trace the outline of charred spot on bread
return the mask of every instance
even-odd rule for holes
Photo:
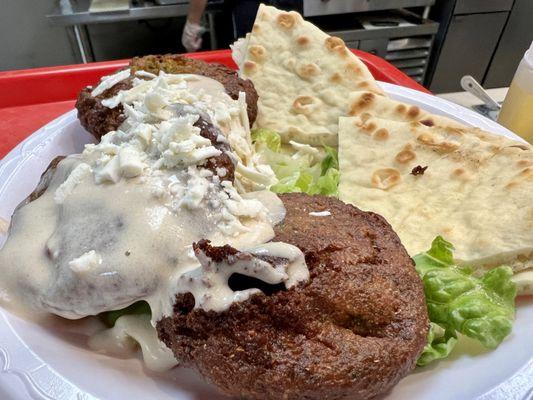
[[[421,165],[417,165],[412,169],[411,174],[415,176],[423,175],[427,169],[429,167],[427,166],[422,167]]]

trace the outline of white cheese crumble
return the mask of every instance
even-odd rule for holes
[[[81,163],[73,169],[67,178],[56,190],[54,194],[54,199],[57,204],[62,204],[68,195],[70,195],[75,188],[83,179],[91,174],[92,170],[90,166],[85,163]]]
[[[120,71],[115,74],[103,77],[99,84],[96,88],[92,90],[91,95],[95,97],[98,96],[118,83],[130,77],[131,73],[129,68],[124,70]]]
[[[102,264],[102,257],[97,253],[93,250],[85,253],[79,257],[72,260],[68,263],[71,270],[77,274],[81,274],[80,275],[88,273],[92,271],[100,265]]]
[[[147,71],[141,70],[139,70],[135,72],[135,76],[148,78],[151,79],[155,78],[158,76],[154,74]]]
[[[251,141],[245,94],[241,92],[237,101],[226,94],[223,86],[218,82],[209,78],[187,74],[175,75],[162,72],[158,75],[136,72],[131,89],[121,91],[111,98],[105,100],[101,103],[112,108],[122,104],[127,119],[118,129],[103,136],[100,144],[87,146],[83,154],[93,162],[95,183],[116,183],[123,179],[139,178],[147,181],[154,197],[160,199],[174,213],[181,209],[196,210],[208,206],[218,228],[224,235],[233,236],[250,231],[241,220],[256,218],[260,220],[267,218],[268,212],[260,201],[242,198],[239,194],[253,188],[265,188],[275,182],[275,175],[268,165],[260,164],[254,154]],[[222,180],[229,174],[225,167],[215,168],[215,174],[201,166],[210,158],[219,156],[222,152],[213,145],[210,140],[202,136],[200,127],[195,126],[200,116],[220,129],[216,142],[229,142],[233,151],[227,153],[235,164],[235,188],[231,182]],[[115,81],[126,74],[116,77],[108,77],[106,81]]]
[[[201,115],[220,128],[223,134],[216,138],[218,142],[229,142],[235,154],[235,161],[246,171],[253,171],[254,173],[242,174],[238,173],[236,177],[241,180],[240,184],[249,189],[257,190],[266,188],[277,182],[275,175],[269,165],[259,163],[258,158],[254,156],[250,135],[250,131],[245,93],[240,91],[238,100],[233,100],[224,90],[220,83],[211,79],[189,74],[167,74],[161,71],[158,76],[138,71],[133,79],[133,87],[128,90],[121,91],[113,97],[102,101],[102,105],[112,108],[122,104],[127,119],[121,128],[123,131],[135,126],[140,130],[138,134],[145,143],[150,139],[152,132],[147,131],[145,127],[139,127],[140,124],[162,124],[161,129],[166,129],[164,123],[184,114],[191,116]],[[194,157],[208,157],[216,152],[212,149],[194,152]],[[151,79],[139,79],[137,76]]]
[[[132,147],[125,147],[121,148],[118,154],[119,163],[119,167],[121,175],[127,178],[132,178],[137,176],[141,174],[146,164],[142,161],[140,153]]]
[[[100,160],[101,167],[95,171],[95,182],[100,183],[108,182],[117,183],[120,179],[120,166],[119,161],[117,156],[113,156],[109,157],[104,155]]]
[[[296,151],[296,152],[293,156],[293,158],[297,158],[302,154],[306,154],[312,157],[314,161],[319,162],[324,158],[324,154],[319,151],[318,149],[307,144],[298,143],[298,142],[292,140],[288,142]]]

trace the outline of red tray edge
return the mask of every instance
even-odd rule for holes
[[[0,108],[55,102],[75,99],[82,88],[98,81],[101,77],[127,65],[128,60],[115,60],[93,63],[49,67],[12,71],[0,72]],[[427,93],[431,93],[388,62],[374,55],[358,50],[352,50],[367,66],[374,77],[378,80],[410,88]],[[230,50],[217,50],[211,51],[185,54],[189,57],[203,60],[207,62],[218,62],[236,70],[236,66],[232,59]]]

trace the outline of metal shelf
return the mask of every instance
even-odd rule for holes
[[[357,48],[369,52],[385,59],[391,63],[418,82],[424,82],[429,57],[435,35],[438,29],[438,23],[421,17],[405,10],[391,10],[386,12],[365,13],[361,15],[353,14],[343,16],[325,17],[322,21],[322,27],[332,35],[341,37],[349,47]]]
[[[131,21],[143,19],[151,19],[175,17],[181,17],[186,16],[189,5],[189,0],[176,0],[176,3],[171,5],[158,5],[151,1],[138,1],[131,4],[129,9],[124,11],[92,13],[89,10],[91,0],[61,0],[53,11],[46,16],[52,24],[65,26],[106,23],[126,21]],[[207,10],[219,9],[224,1],[221,0],[208,2]]]
[[[356,12],[362,12],[395,9],[409,7],[428,7],[435,4],[435,0],[354,0],[350,1],[328,0],[303,0],[303,12],[304,16],[318,16],[349,13]]]

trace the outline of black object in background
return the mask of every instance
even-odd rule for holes
[[[435,40],[434,49],[430,61],[428,82],[430,90],[436,93],[462,91],[460,84],[461,76],[470,75],[483,84],[483,79],[497,45],[514,0],[440,0],[432,7],[431,18],[439,22],[440,27]]]
[[[482,82],[501,33],[507,18],[507,13],[502,12],[454,16],[451,22],[435,68],[430,90],[437,93],[462,91],[460,84],[461,77],[465,75],[472,75],[477,81]]]
[[[227,0],[224,5],[228,12],[231,16],[233,24],[233,38],[236,39],[244,36],[251,31],[260,2],[255,0]]]
[[[438,0],[432,8],[430,17],[440,23],[440,29],[435,40],[426,83],[433,92],[448,92],[461,91],[460,80],[463,75],[472,75],[486,88],[508,86],[521,58],[533,39],[532,19],[533,11],[533,0]]]
[[[218,22],[225,32],[222,33],[222,42],[226,46],[218,46],[223,48],[230,44],[235,40],[244,36],[251,31],[260,3],[264,3],[285,10],[294,10],[302,12],[303,8],[303,0],[272,0],[268,1],[250,0],[225,0],[222,15]],[[230,35],[228,31],[229,28],[233,28]],[[231,20],[231,25],[227,23]]]
[[[511,12],[504,30],[485,76],[483,84],[485,88],[493,88],[509,86],[520,61],[533,40],[533,0],[515,0]]]
[[[156,19],[118,22],[110,24],[96,24],[88,25],[88,31],[90,35],[92,49],[96,60],[104,60],[128,58],[150,54],[180,53],[186,51],[181,45],[180,40],[184,22],[184,18],[166,18],[164,19]],[[209,49],[209,35],[204,35],[204,46]]]

